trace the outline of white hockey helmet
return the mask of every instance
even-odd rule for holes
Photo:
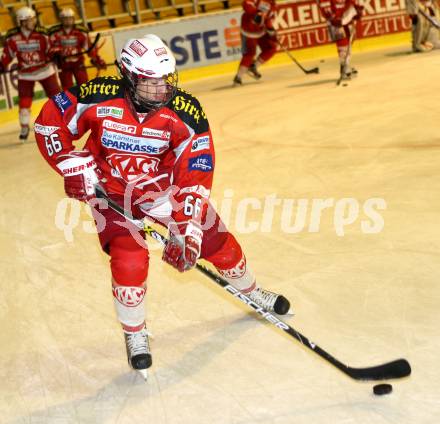
[[[17,21],[20,23],[22,21],[36,17],[36,13],[35,10],[29,7],[22,7],[16,11],[16,15]]]
[[[147,34],[141,38],[128,40],[123,47],[120,53],[120,59],[119,66],[122,77],[123,77],[133,101],[138,105],[147,109],[158,108],[167,103],[176,92],[178,78],[176,68],[176,61],[171,51],[165,43],[157,36],[153,34]],[[163,79],[162,83],[156,86],[158,90],[166,91],[166,95],[159,96],[154,92],[150,90],[143,93],[138,89],[139,81],[144,79],[144,83],[152,80]]]
[[[59,16],[61,18],[71,18],[69,17],[75,18],[75,13],[73,9],[71,8],[64,8],[60,11]]]

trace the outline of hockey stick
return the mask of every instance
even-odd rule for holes
[[[348,376],[356,380],[381,380],[402,378],[411,375],[411,369],[410,365],[406,359],[400,359],[376,366],[364,368],[354,368],[344,364],[306,337],[276,316],[267,311],[254,302],[247,296],[231,285],[224,279],[203,265],[196,263],[197,270],[201,272],[228,292],[252,308],[260,315],[269,322],[285,332],[341,371]],[[143,221],[135,219],[130,213],[113,200],[109,198],[103,189],[98,184],[95,188],[96,197],[107,202],[108,206],[113,210],[160,243],[166,245],[167,239],[148,225],[145,220]]]
[[[73,54],[61,57],[63,59],[80,56],[85,54],[89,54],[96,46],[100,38],[101,34],[99,33],[97,33],[95,38],[93,42],[86,50]]]
[[[435,28],[440,29],[440,23],[432,16],[431,16],[424,11],[425,10],[419,9],[418,12],[420,12],[422,16],[424,16]]]
[[[347,50],[344,60],[343,67],[345,69],[349,55],[351,52],[351,48],[354,38],[356,31],[356,29],[353,25],[353,28],[350,34],[349,40],[349,44]],[[341,83],[343,79],[343,76],[342,73],[336,83],[336,84],[338,87]]]
[[[319,72],[319,67],[317,67],[309,69],[305,69],[295,58],[286,47],[282,45],[278,39],[276,41],[277,43],[280,47],[296,65],[306,74],[310,74],[314,73],[318,74]]]
[[[96,69],[96,66],[94,65],[89,65],[85,66],[85,69],[92,69],[92,68]],[[116,66],[115,62],[110,62],[112,63],[106,63],[104,64],[108,67],[112,66]]]

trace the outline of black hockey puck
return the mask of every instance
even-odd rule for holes
[[[345,87],[349,85],[347,83],[343,83],[343,84],[341,85]]]
[[[373,391],[375,395],[383,395],[388,394],[392,392],[392,385],[390,384],[378,384],[373,387]]]

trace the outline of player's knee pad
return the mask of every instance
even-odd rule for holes
[[[241,247],[232,234],[228,232],[223,233],[219,232],[209,240],[211,251],[209,256],[204,256],[204,258],[213,264],[216,268],[225,269],[231,268],[239,262],[243,254]]]
[[[337,40],[336,43],[336,44],[338,48],[345,47],[349,46],[350,42],[350,41],[349,37],[346,36],[342,38]]]
[[[218,272],[233,286],[243,292],[247,293],[253,290],[256,286],[256,282],[254,274],[252,273],[247,264],[246,258],[243,253],[240,258],[236,264],[226,269],[217,268]]]
[[[242,251],[241,247],[234,237],[231,233],[226,233],[226,238],[223,244],[216,252],[206,259],[214,265],[222,276],[232,285],[238,289],[245,292],[251,291],[255,286],[255,277],[248,267],[245,256]]]
[[[146,245],[141,245],[132,236],[126,235],[128,236],[118,236],[111,240],[109,244],[110,263],[113,279],[116,284],[126,286],[141,286],[145,281],[148,275],[149,254]]]
[[[266,62],[272,58],[276,52],[276,48],[269,48],[260,54],[259,59],[260,63],[262,63]]]
[[[24,96],[19,98],[19,108],[22,109],[28,109],[31,107],[32,103],[32,97],[30,96]]]
[[[60,88],[57,77],[54,75],[52,75],[47,78],[41,81],[41,83],[47,96],[49,98],[55,95],[60,92]]]
[[[76,70],[75,74],[76,84],[79,85],[80,85],[88,81],[88,76],[87,72],[85,68],[80,68]]]

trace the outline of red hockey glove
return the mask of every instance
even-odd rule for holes
[[[331,20],[330,18],[330,22],[333,26],[337,27],[341,27],[342,26],[342,22],[340,18],[332,18]]]
[[[254,16],[253,21],[258,25],[262,24],[263,18],[262,14],[259,13]]]
[[[416,15],[409,15],[409,16],[411,20],[411,22],[413,26],[417,25],[418,21],[418,16]]]
[[[68,154],[59,155],[57,167],[61,171],[64,178],[64,186],[67,196],[78,200],[85,201],[95,197],[94,187],[99,181],[100,170],[98,170],[94,157],[87,151],[73,151]]]
[[[192,268],[196,265],[196,261],[200,256],[203,233],[200,227],[196,222],[191,220],[183,223],[171,223],[169,226],[169,241],[164,249],[162,259],[169,264],[176,268],[179,272],[183,272]]]
[[[364,7],[363,5],[355,5],[356,15],[354,19],[358,20],[361,19],[362,15],[363,15]]]
[[[59,67],[60,67],[63,62],[64,59],[63,58],[61,48],[55,47],[50,50],[48,55],[49,59]]]
[[[92,65],[96,67],[99,70],[103,70],[107,69],[107,66],[105,62],[101,57],[97,56],[91,59],[91,61]]]
[[[272,28],[268,28],[267,30],[266,28],[266,32],[270,38],[275,39],[277,38],[277,32],[276,30]]]

